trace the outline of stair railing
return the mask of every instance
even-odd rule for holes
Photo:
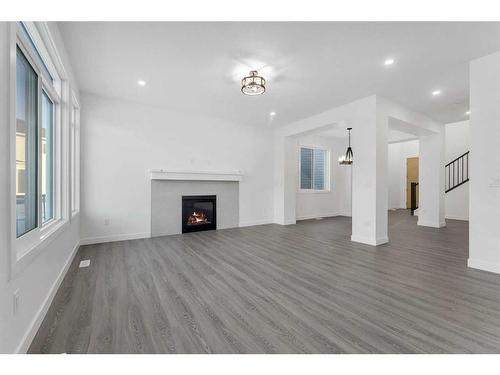
[[[446,193],[469,181],[469,151],[445,165],[445,191]]]

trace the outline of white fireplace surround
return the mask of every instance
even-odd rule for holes
[[[196,171],[153,169],[148,172],[149,189],[148,206],[150,222],[149,236],[175,234],[180,233],[181,201],[183,195],[217,195],[217,228],[221,229],[239,226],[239,184],[243,179],[243,173],[239,171]],[[152,196],[154,191],[155,198]]]
[[[186,180],[209,181],[233,181],[240,182],[243,178],[243,174],[239,171],[219,172],[221,171],[183,171],[169,170],[158,169],[150,171],[150,180]]]

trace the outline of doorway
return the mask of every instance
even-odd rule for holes
[[[406,176],[406,208],[409,209],[411,208],[411,182],[418,183],[419,181],[419,157],[412,157],[407,159],[406,164],[407,175]],[[416,193],[416,202],[418,208],[419,202],[419,193],[417,188]]]

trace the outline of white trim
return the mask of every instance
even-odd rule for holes
[[[437,222],[423,221],[419,219],[417,222],[417,225],[421,226],[439,228],[446,227],[446,222],[440,222],[442,223]]]
[[[318,214],[314,214],[297,216],[296,219],[297,220],[308,220],[320,218],[326,218],[339,216],[340,215],[336,212],[329,212],[331,213]]]
[[[26,249],[22,254],[18,255],[14,254],[15,259],[11,267],[11,276],[15,277],[20,274],[23,269],[35,258],[63,232],[68,229],[69,225],[69,221],[59,221],[57,225],[51,226],[50,231],[45,233],[44,234],[37,243]]]
[[[138,239],[149,238],[151,237],[149,232],[140,232],[142,233],[128,234],[119,234],[106,236],[94,237],[84,238],[80,240],[80,245],[87,245],[103,243],[122,241]]]
[[[469,218],[468,217],[464,217],[451,215],[446,215],[445,217],[446,219],[455,220],[465,221],[469,221]]]
[[[294,219],[290,219],[286,220],[275,220],[274,223],[277,224],[286,226],[287,225],[292,225],[296,224],[296,220]]]
[[[214,181],[242,181],[243,175],[240,171],[232,172],[225,172],[203,171],[181,171],[165,170],[159,169],[161,170],[150,170],[150,180],[191,180]]]
[[[77,242],[65,263],[51,287],[42,305],[34,318],[15,352],[18,353],[26,353],[43,321],[56,294],[69,269],[80,246],[80,242]]]
[[[496,273],[500,274],[500,263],[493,263],[476,259],[469,258],[467,264],[468,267],[484,271]]]
[[[273,224],[274,222],[274,220],[270,219],[263,219],[261,220],[252,220],[242,221],[239,223],[239,227],[245,227],[262,225]]]
[[[373,246],[378,246],[389,242],[389,238],[387,236],[385,237],[378,238],[374,239],[366,237],[351,235],[351,241],[365,244]]]
[[[306,189],[302,189],[298,188],[300,189],[296,192],[299,194],[326,194],[331,193],[331,190],[325,190],[327,189],[322,190]]]

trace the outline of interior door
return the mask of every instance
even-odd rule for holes
[[[407,158],[407,164],[406,193],[406,206],[409,210],[411,207],[411,182],[419,182],[419,157],[413,157],[411,158]],[[419,189],[417,189],[417,207],[419,202],[419,195],[418,193]]]

